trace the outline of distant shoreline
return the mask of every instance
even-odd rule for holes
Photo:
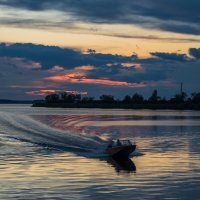
[[[113,109],[140,109],[163,110],[200,110],[200,92],[196,93],[192,93],[189,97],[182,89],[180,94],[175,94],[173,98],[168,99],[168,100],[159,96],[157,90],[154,90],[149,98],[145,99],[141,94],[136,93],[131,96],[127,95],[122,99],[115,99],[115,97],[111,95],[102,94],[97,100],[93,97],[83,97],[79,94],[73,94],[65,92],[55,93],[50,94],[46,96],[44,100],[34,100],[32,107],[39,107],[62,108],[90,108]]]
[[[143,104],[115,104],[101,103],[97,104],[91,103],[84,103],[86,104],[80,103],[47,103],[43,102],[45,103],[33,103],[32,107],[38,107],[57,108],[91,108],[110,109],[142,109],[161,110],[168,110],[166,109],[173,110],[200,110],[200,104],[188,103],[173,104],[165,103],[155,104],[151,103]]]
[[[33,101],[25,100],[12,100],[4,99],[0,99],[0,104],[33,104]]]

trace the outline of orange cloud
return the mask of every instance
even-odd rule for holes
[[[65,69],[63,67],[59,66],[55,65],[57,66],[55,66],[48,71],[54,72],[59,71],[63,71]]]
[[[31,95],[42,96],[46,96],[46,95],[58,92],[58,90],[37,90],[39,91],[34,91],[26,92],[25,94]]]
[[[94,67],[89,65],[85,65],[87,66],[80,66],[75,68],[75,70],[89,71],[93,69],[94,69]]]
[[[107,79],[93,79],[87,78],[86,79],[85,74],[81,73],[69,73],[71,74],[61,75],[53,76],[45,78],[45,80],[49,80],[61,82],[77,83],[90,84],[96,84],[105,85],[114,86],[131,87],[144,87],[147,85],[144,83],[130,83],[122,81],[114,81]]]
[[[38,91],[34,91],[26,92],[25,94],[37,96],[47,96],[49,94],[61,92],[64,92],[60,90],[36,90]],[[78,94],[85,95],[89,94],[87,92],[83,92],[70,90],[64,90],[66,91],[63,91],[68,93],[77,95]]]
[[[124,67],[130,68],[128,67],[140,68],[143,66],[139,63],[122,63],[120,64]]]

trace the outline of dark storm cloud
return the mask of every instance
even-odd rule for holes
[[[67,69],[73,69],[74,67],[86,65],[102,66],[102,65],[119,62],[131,62],[133,58],[131,55],[131,57],[118,55],[106,54],[102,54],[98,53],[94,54],[84,54],[80,51],[68,48],[64,48],[53,46],[35,45],[30,43],[22,44],[23,43],[9,44],[1,43],[0,46],[0,57],[10,57],[17,58],[15,57],[23,58],[36,62],[40,63],[42,67],[41,69],[49,69],[55,66],[59,66],[63,67]]]
[[[173,32],[198,35],[200,33],[200,20],[199,15],[200,5],[200,1],[196,0],[192,0],[188,1],[184,0],[175,0],[171,1],[167,0],[133,0],[135,1],[127,0],[59,0],[55,1],[49,0],[0,0],[0,4],[22,9],[26,9],[34,11],[51,10],[58,10],[71,15],[73,21],[79,21],[99,23],[136,24],[139,26],[150,28],[154,28]]]

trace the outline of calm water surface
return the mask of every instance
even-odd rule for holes
[[[0,199],[4,200],[9,199],[95,199],[190,199],[200,199],[200,112],[194,111],[181,111],[119,110],[83,109],[67,109],[33,108],[28,105],[0,105]],[[132,155],[131,159],[120,162],[109,158],[103,153],[108,141],[117,138],[127,138],[137,143],[137,151]]]

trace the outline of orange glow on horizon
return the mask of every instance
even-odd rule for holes
[[[43,96],[47,96],[45,95],[51,94],[57,92],[57,90],[39,90],[37,91],[33,91],[27,92],[24,94],[32,95]]]
[[[34,91],[26,92],[25,94],[37,96],[47,96],[49,94],[61,92],[64,92],[76,95],[80,94],[81,95],[86,95],[89,93],[85,92],[82,92],[70,90],[63,90],[65,91],[57,90],[38,90]]]
[[[77,83],[90,84],[96,84],[112,86],[130,87],[135,87],[139,88],[144,87],[147,85],[144,83],[131,83],[123,81],[115,81],[107,79],[96,79],[86,78],[83,73],[70,73],[72,74],[61,75],[53,76],[45,78],[45,80],[49,80],[61,82]]]

